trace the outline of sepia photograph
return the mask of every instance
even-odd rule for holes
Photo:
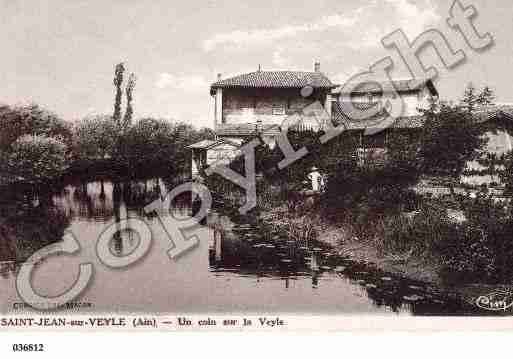
[[[509,0],[424,0],[254,1],[75,0],[0,0],[0,188],[0,331],[166,330],[345,330],[354,329],[393,330],[401,320],[421,320],[405,328],[448,329],[436,319],[453,318],[462,330],[477,318],[508,317],[513,314],[513,39],[513,8]],[[44,344],[14,343],[11,352],[44,351]],[[491,329],[513,329],[513,323],[495,321]]]

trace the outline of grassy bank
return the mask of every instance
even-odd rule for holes
[[[261,218],[265,224],[277,228],[281,228],[290,235],[291,239],[302,241],[315,240],[325,243],[336,250],[340,256],[362,264],[371,265],[382,271],[406,277],[410,279],[443,286],[443,279],[438,275],[440,268],[439,264],[434,259],[416,255],[411,252],[385,250],[382,238],[384,229],[383,224],[369,223],[365,236],[362,236],[362,231],[349,221],[342,223],[335,223],[326,219],[322,214],[318,212],[318,208],[309,210],[293,212],[285,205],[283,205],[261,213]]]
[[[424,198],[417,210],[410,212],[374,212],[365,206],[334,212],[322,207],[322,199],[307,205],[308,199],[304,198],[297,207],[284,204],[263,211],[261,216],[268,225],[285,228],[292,238],[314,238],[335,248],[339,255],[352,261],[374,267],[385,272],[417,281],[429,283],[450,292],[472,299],[493,288],[510,286],[512,275],[511,269],[513,264],[511,233],[512,226],[511,209],[506,203],[497,202],[492,198],[483,194],[475,198],[460,197],[456,200]],[[453,215],[457,206],[459,216]]]

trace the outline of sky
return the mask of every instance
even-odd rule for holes
[[[453,49],[463,49],[468,59],[452,71],[441,67],[440,76],[435,82],[442,99],[457,100],[470,80],[478,87],[488,85],[495,90],[498,102],[513,103],[513,8],[510,0],[460,0],[465,6],[474,5],[478,12],[473,24],[482,33],[491,33],[495,44],[485,51],[477,52],[469,48],[463,38],[445,23],[453,0],[317,0],[313,1],[283,0],[174,1],[168,0],[0,0],[0,42],[3,51],[0,55],[0,103],[11,104],[36,103],[71,121],[95,114],[112,113],[114,96],[113,77],[115,64],[124,61],[128,71],[136,74],[137,82],[134,94],[135,117],[153,117],[186,122],[199,126],[213,127],[213,102],[208,89],[219,72],[225,77],[258,70],[259,64],[263,70],[312,70],[314,61],[319,61],[323,72],[336,83],[340,83],[388,55],[394,60],[393,77],[406,78],[409,74],[395,50],[384,48],[379,40],[394,30],[402,29],[411,40],[427,29],[436,28],[448,38]],[[427,49],[421,57],[428,63],[436,63],[433,49]]]

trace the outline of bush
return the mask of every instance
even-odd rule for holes
[[[468,221],[464,223],[462,232],[463,238],[451,256],[447,258],[447,267],[452,272],[457,272],[461,275],[476,278],[482,278],[488,281],[510,281],[513,275],[513,219],[511,215],[511,210],[500,203],[496,203],[491,195],[480,194],[476,199],[467,199],[463,204],[464,213]]]
[[[51,112],[44,109],[36,105],[13,107],[5,105],[0,107],[0,140],[0,151],[4,151],[9,152],[17,139],[25,135],[37,135],[56,138],[63,142],[69,147],[71,144],[72,130],[70,125]]]
[[[513,223],[510,211],[501,204],[495,203],[492,197],[481,195],[475,199],[467,199],[462,202],[464,214],[467,220],[460,224],[453,223],[447,218],[446,205],[443,201],[431,201],[422,207],[421,211],[411,219],[403,216],[393,216],[386,222],[383,248],[386,253],[400,253],[409,252],[417,257],[437,260],[440,266],[442,278],[458,283],[484,281],[489,282],[509,282],[513,276]]]
[[[419,196],[415,192],[409,188],[416,180],[408,174],[403,173],[396,171],[396,168],[388,165],[384,167],[358,167],[349,163],[340,166],[338,170],[329,176],[325,197],[326,208],[331,211],[337,211],[345,209],[353,209],[363,205],[371,211],[379,213],[390,212],[399,212],[405,210],[413,210],[418,207],[420,200]]]
[[[109,116],[94,116],[82,120],[75,124],[73,135],[73,152],[75,160],[84,161],[103,159],[107,157],[112,157],[115,148],[117,137],[117,129],[113,119]]]
[[[384,243],[383,247],[386,252],[397,252],[402,253],[407,252],[420,257],[430,256],[435,257],[442,255],[445,250],[447,239],[457,237],[458,231],[458,226],[448,220],[446,209],[437,202],[430,202],[423,205],[420,211],[412,218],[408,218],[402,215],[397,215],[392,217],[386,222]]]
[[[49,137],[37,135],[26,135],[21,137],[13,144],[7,160],[7,174],[9,182],[20,182],[28,184],[37,185],[45,184],[60,177],[67,168],[69,164],[67,153],[67,147],[64,143],[57,139]]]
[[[44,206],[33,207],[24,205],[20,202],[15,202],[11,201],[0,208],[0,261],[17,261],[21,262],[28,259],[34,252],[47,245],[56,242],[60,240],[64,234],[65,229],[69,226],[69,219],[64,212],[59,210],[54,207]]]
[[[504,170],[500,172],[500,176],[501,180],[504,184],[505,188],[505,193],[510,196],[513,196],[513,152],[509,152],[508,154],[504,156]]]

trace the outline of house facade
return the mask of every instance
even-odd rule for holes
[[[513,105],[501,105],[497,106],[488,106],[478,110],[478,124],[482,126],[483,136],[487,139],[483,154],[483,158],[467,163],[466,174],[462,176],[461,182],[467,184],[476,186],[486,184],[495,187],[501,187],[501,182],[499,171],[504,169],[500,163],[504,155],[509,152],[513,151]],[[482,162],[480,162],[484,159],[490,164],[485,167]]]
[[[353,89],[351,92],[346,92],[343,87],[338,87],[331,92],[333,98],[331,115],[333,123],[339,126],[344,126],[345,130],[350,132],[359,140],[358,150],[358,157],[361,164],[367,160],[375,160],[383,157],[391,133],[401,133],[411,136],[419,132],[423,125],[423,116],[420,110],[428,107],[431,100],[438,98],[438,91],[431,80],[397,80],[392,83],[388,82],[376,83],[363,83],[357,86],[346,86]],[[376,114],[364,120],[355,120],[349,117],[344,110],[344,103],[351,103],[354,107],[358,107],[363,110],[372,108]],[[400,116],[395,117],[391,123],[387,120],[389,115],[385,107],[387,101],[397,95],[401,98],[402,104],[402,111]]]
[[[331,116],[333,98],[331,93],[337,86],[331,82],[327,76],[321,72],[319,63],[315,63],[313,71],[264,71],[260,70],[224,79],[219,74],[217,81],[210,86],[210,94],[214,101],[214,116],[213,123],[216,136],[215,140],[205,140],[188,146],[192,153],[192,177],[197,176],[202,168],[220,160],[224,163],[234,158],[240,153],[239,149],[243,142],[251,139],[258,135],[272,147],[277,137],[288,120],[296,114],[301,114],[301,122],[295,125],[318,130],[322,127],[315,115],[307,116],[302,115],[303,109],[314,103],[322,103],[323,110]]]
[[[215,102],[215,110],[214,127],[217,137],[240,143],[245,140],[254,137],[257,132],[272,145],[284,124],[291,116],[302,113],[303,109],[316,102],[321,103],[327,113],[331,113],[332,91],[336,87],[320,69],[320,63],[316,63],[313,71],[258,71],[224,79],[219,76],[218,80],[211,85],[210,92]],[[313,118],[302,118],[302,125],[308,127],[319,129],[320,124]]]
[[[418,109],[427,107],[430,98],[437,97],[438,93],[433,83],[429,80],[400,80],[393,83],[371,83],[356,87],[349,93],[344,92],[344,88],[335,84],[321,71],[320,64],[316,62],[312,71],[264,71],[260,70],[224,79],[219,74],[217,81],[210,86],[210,94],[215,104],[213,123],[216,136],[216,140],[204,140],[189,146],[192,152],[192,176],[196,176],[200,169],[217,161],[227,163],[238,155],[242,144],[258,135],[272,147],[276,138],[284,128],[291,127],[287,121],[293,118],[296,129],[305,129],[322,130],[325,126],[314,113],[305,113],[304,109],[313,104],[320,104],[325,116],[334,124],[342,124],[361,139],[360,154],[365,157],[374,152],[378,154],[384,152],[388,134],[391,129],[411,132],[422,128],[422,116]],[[364,121],[352,121],[345,115],[341,105],[346,101],[363,106],[380,106],[389,96],[400,95],[404,105],[403,115],[397,118],[390,127],[378,131],[373,135],[369,135],[366,131],[388,115],[384,112],[380,112],[371,119]]]
[[[421,109],[427,108],[431,100],[439,98],[438,91],[431,80],[398,80],[379,83],[364,83],[357,86],[337,86],[320,69],[320,63],[315,63],[313,71],[264,71],[260,70],[224,79],[219,75],[217,81],[210,86],[210,93],[215,105],[213,123],[216,136],[215,140],[204,140],[189,146],[192,153],[192,177],[197,176],[202,168],[206,168],[214,163],[228,163],[240,154],[240,148],[244,142],[258,136],[271,146],[275,145],[275,140],[282,130],[289,128],[288,120],[296,115],[300,118],[296,128],[323,130],[327,124],[319,122],[316,116],[305,116],[304,109],[315,103],[321,105],[323,110],[334,126],[341,125],[359,141],[357,156],[361,164],[368,160],[373,161],[385,158],[387,143],[391,133],[403,133],[409,136],[420,134],[424,121]],[[506,153],[513,150],[513,106],[489,106],[480,110],[478,114],[479,125],[483,126],[488,141],[485,155],[489,158],[498,159]],[[388,100],[398,95],[402,101],[403,110],[401,115],[394,118],[392,122],[386,121],[388,115],[385,107],[375,111],[375,115],[365,120],[353,120],[347,116],[344,110],[344,103],[349,102],[355,107],[366,109],[376,106],[384,106]],[[477,161],[473,161],[466,166],[469,174],[462,177],[462,183],[477,185],[500,182],[498,174],[475,174],[486,169]],[[347,92],[345,88],[351,88],[351,92]],[[316,185],[312,181],[312,189]]]
[[[220,164],[228,164],[240,154],[240,143],[233,142],[225,139],[220,139],[212,140],[206,139],[188,146],[191,151],[191,177],[195,178],[201,174],[201,170],[215,163]]]

